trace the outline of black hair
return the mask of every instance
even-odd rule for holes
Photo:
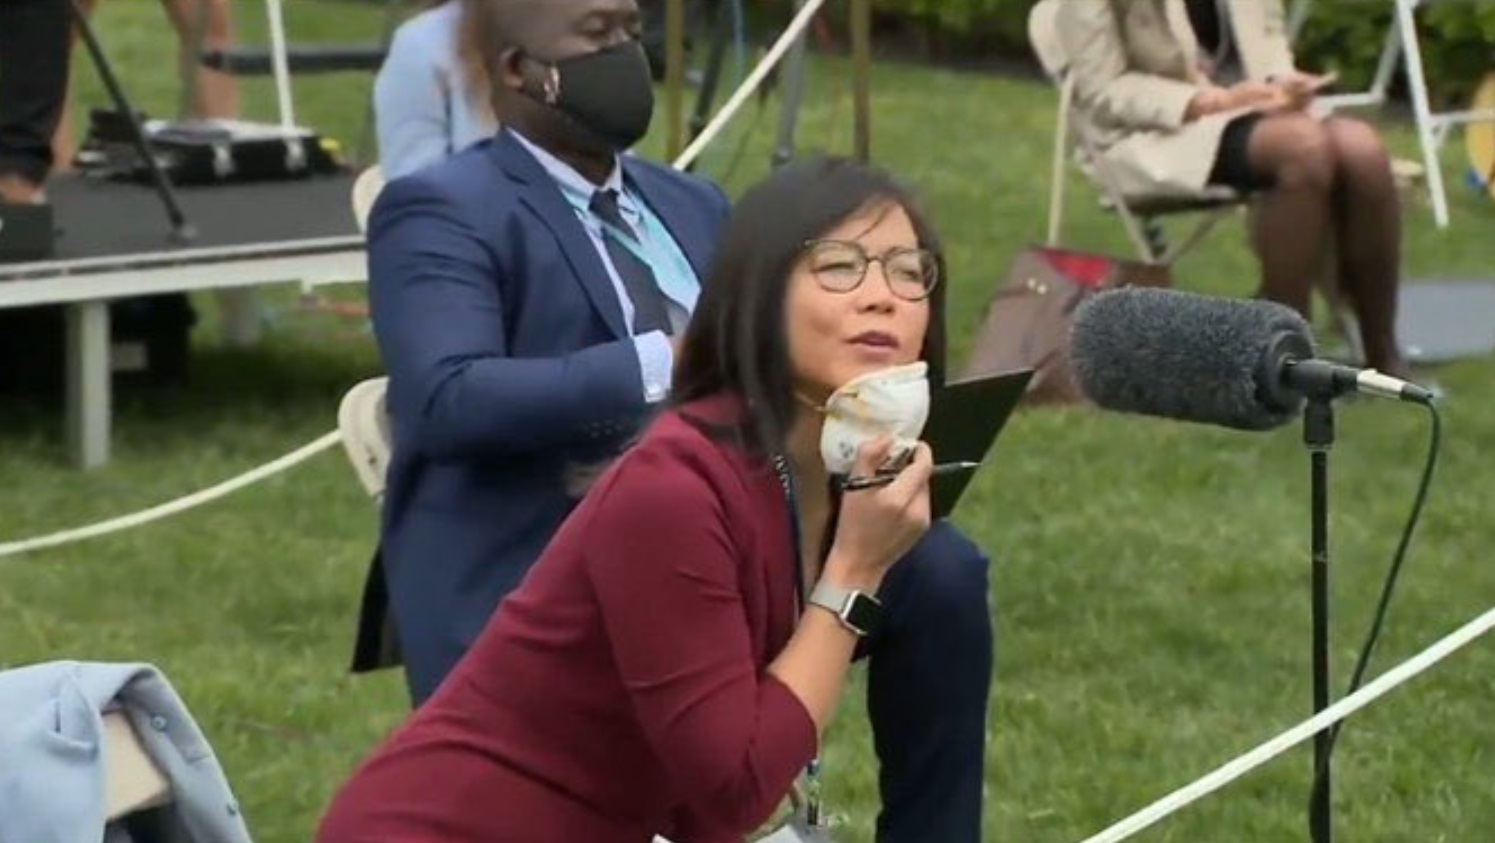
[[[787,163],[748,191],[737,204],[728,223],[683,341],[674,375],[670,401],[676,406],[712,395],[731,393],[745,400],[749,415],[734,434],[747,449],[763,453],[780,453],[799,406],[788,349],[785,309],[789,280],[808,240],[822,237],[854,215],[881,207],[900,207],[911,220],[920,247],[933,253],[939,281],[929,298],[929,321],[920,358],[928,364],[931,386],[943,385],[946,349],[944,317],[946,262],[938,237],[912,191],[885,170],[840,156],[813,156]]]

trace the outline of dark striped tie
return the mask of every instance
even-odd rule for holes
[[[665,299],[659,288],[656,277],[648,265],[618,239],[620,234],[634,238],[635,234],[620,213],[617,191],[601,189],[595,193],[590,206],[592,211],[607,224],[603,230],[603,242],[614,267],[634,307],[633,333],[645,334],[655,330],[671,333]]]

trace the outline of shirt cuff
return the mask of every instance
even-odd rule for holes
[[[644,399],[647,404],[654,404],[664,400],[668,396],[672,378],[673,362],[673,349],[666,335],[660,331],[652,332],[634,337],[633,339],[640,366]]]

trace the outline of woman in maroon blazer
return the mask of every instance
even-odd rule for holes
[[[673,407],[600,479],[444,684],[357,772],[336,797],[316,838],[322,843],[644,843],[659,833],[678,843],[739,842],[768,819],[812,760],[840,699],[855,646],[878,607],[865,599],[929,526],[930,451],[923,445],[891,484],[876,488],[836,493],[821,456],[822,403],[838,386],[868,372],[925,359],[936,379],[944,357],[940,252],[932,232],[907,192],[886,174],[842,159],[800,161],[780,169],[739,202],[686,335],[675,377]],[[862,447],[855,473],[868,474],[889,454],[886,440]],[[850,614],[820,608],[823,594],[839,594]]]

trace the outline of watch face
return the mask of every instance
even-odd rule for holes
[[[882,616],[882,607],[875,599],[863,594],[857,593],[847,604],[845,608],[845,619],[850,625],[866,634],[875,631]]]

